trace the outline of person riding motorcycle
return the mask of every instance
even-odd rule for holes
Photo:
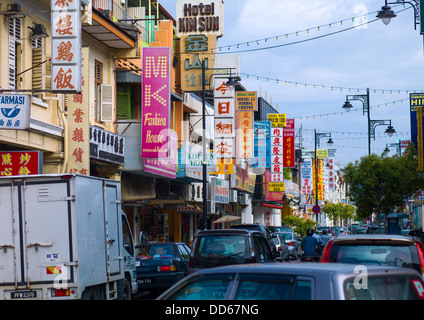
[[[318,240],[313,236],[314,232],[312,228],[310,227],[309,227],[306,232],[307,233],[307,237],[303,238],[303,239],[301,243],[301,249],[304,251],[303,256],[309,256],[313,257],[317,256],[317,251],[320,247],[320,244]]]
[[[325,246],[329,240],[330,238],[330,236],[328,235],[326,230],[323,230],[322,233],[321,237],[322,241],[322,246],[325,247]]]

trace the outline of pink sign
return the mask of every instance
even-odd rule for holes
[[[144,171],[158,175],[170,178],[176,178],[177,174],[177,162],[178,158],[177,141],[177,134],[174,132],[170,132],[170,140],[169,138],[170,144],[170,155],[169,159],[144,159]]]
[[[171,73],[170,64],[171,52],[169,48],[144,47],[142,55],[143,56],[142,63],[143,68],[142,83],[142,113],[141,126],[142,130],[141,143],[141,157],[145,159],[169,158],[169,139],[170,97],[170,83]]]
[[[268,186],[269,183],[272,182],[276,182],[271,180],[272,179],[271,176],[272,176],[271,172],[267,171],[265,171],[265,200],[270,201],[272,201],[281,202],[284,194],[284,192],[270,192]],[[281,177],[281,181],[283,180]]]

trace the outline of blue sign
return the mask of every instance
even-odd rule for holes
[[[417,129],[417,107],[424,107],[424,93],[410,93],[410,112],[411,134],[411,140],[414,144],[416,148],[418,148],[417,139],[418,132]]]
[[[31,102],[31,98],[29,95],[15,94],[0,94],[0,129],[4,129],[23,130],[29,127],[30,110]]]
[[[251,167],[262,168],[271,168],[271,121],[254,121],[254,157],[252,160]]]

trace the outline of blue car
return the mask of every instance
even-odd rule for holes
[[[139,292],[145,291],[156,292],[156,293],[170,287],[187,275],[187,271],[190,249],[190,248],[186,243],[174,242],[161,242],[159,243],[147,243],[142,245],[136,246],[136,263],[137,279]]]

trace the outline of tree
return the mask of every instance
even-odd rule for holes
[[[400,156],[396,155],[391,157],[378,156],[374,154],[364,157],[354,163],[349,163],[344,169],[344,175],[349,187],[349,195],[351,199],[356,205],[358,218],[363,219],[370,217],[373,212],[376,212],[379,226],[381,213],[387,214],[403,204],[404,200],[408,198],[421,188],[422,175],[417,171],[418,165],[415,146],[411,142],[407,148],[404,155]],[[384,223],[384,232],[386,227]]]
[[[326,204],[322,210],[325,214],[329,216],[330,219],[334,221],[347,219],[349,218],[353,218],[354,208],[352,205],[348,204],[346,205],[342,203],[332,203],[330,204]]]
[[[316,222],[309,219],[305,220],[304,219],[300,217],[295,215],[290,215],[292,216],[287,216],[283,218],[282,222],[286,225],[291,227],[299,236],[304,237],[306,236],[306,232],[307,228],[316,226]]]

